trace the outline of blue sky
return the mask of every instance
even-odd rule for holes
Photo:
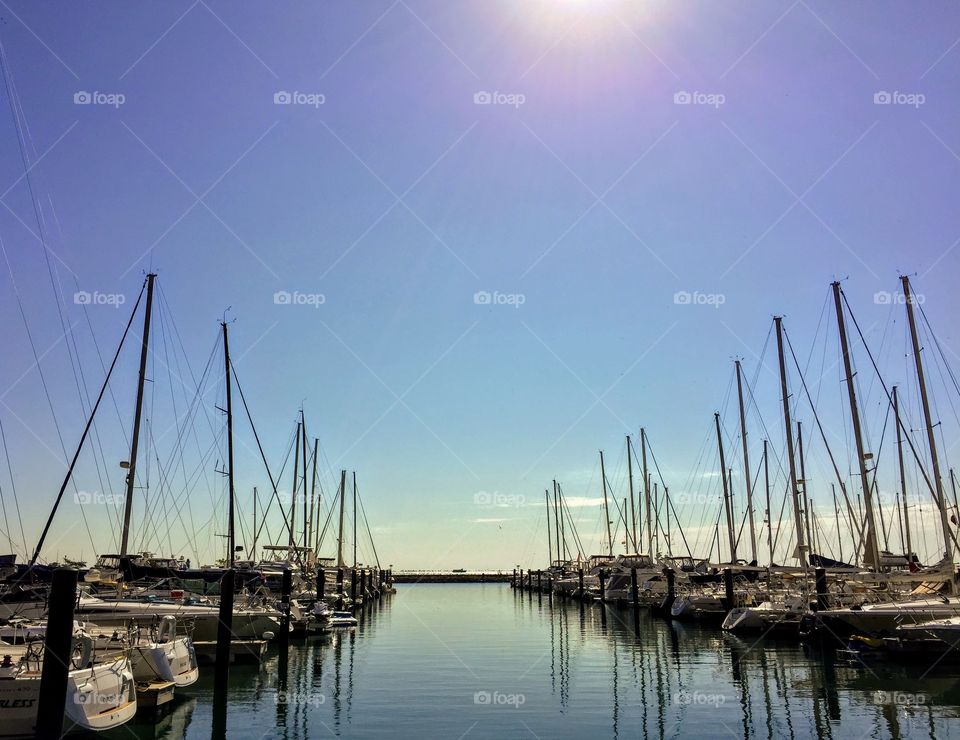
[[[756,369],[773,314],[783,314],[799,355],[837,359],[831,309],[821,314],[831,280],[839,277],[866,333],[882,346],[887,382],[914,383],[904,359],[902,308],[875,303],[875,292],[898,290],[898,270],[911,274],[947,358],[956,362],[957,186],[959,180],[957,7],[949,3],[624,3],[602,0],[434,2],[389,0],[362,4],[178,2],[135,6],[8,1],[1,10],[0,38],[27,132],[29,175],[26,179],[11,116],[0,116],[0,230],[9,262],[0,296],[4,353],[1,415],[28,542],[32,547],[63,475],[64,458],[12,286],[15,279],[66,448],[71,453],[85,421],[66,345],[75,341],[89,394],[103,379],[92,336],[105,354],[113,351],[146,270],[155,268],[191,365],[199,375],[213,348],[221,315],[230,306],[232,351],[271,461],[280,464],[301,404],[333,470],[356,469],[382,556],[399,567],[504,567],[546,559],[542,491],[556,477],[571,497],[600,496],[596,452],[607,449],[609,478],[623,481],[623,436],[645,426],[673,491],[697,489],[698,451],[720,409],[735,461],[736,421],[728,393],[733,356],[742,356],[773,445],[783,447],[776,376]],[[120,487],[136,365],[136,349],[125,351],[115,387],[117,402],[97,425],[115,487]],[[182,526],[170,524],[169,548],[206,561],[216,557],[222,523],[222,485],[210,459],[202,466],[212,483],[191,493],[191,511],[206,526],[203,542],[187,548]],[[113,549],[102,510],[86,508],[91,537],[78,524],[79,508],[69,499],[57,520],[47,558]],[[824,423],[837,432],[837,453],[849,464],[843,388],[835,368],[817,383]],[[239,430],[238,491],[268,487],[247,430]],[[827,454],[810,441],[811,494],[831,510]],[[575,507],[587,550],[600,549],[599,507]],[[945,376],[936,380],[946,444],[958,438]],[[874,383],[864,413],[877,439],[886,413]],[[75,291],[126,296],[124,306],[74,304]],[[488,507],[474,503],[479,491],[525,498],[525,506]],[[93,455],[85,455],[77,475],[82,490],[100,490]],[[167,428],[175,415],[159,393],[149,414],[156,429]],[[275,305],[277,291],[323,297],[321,305]],[[42,235],[61,294],[67,341],[40,240]],[[222,425],[210,394],[198,436]],[[880,478],[893,484],[892,457],[885,451]],[[3,466],[3,493],[12,518],[12,488]],[[697,508],[686,516],[691,530],[703,524]],[[756,463],[763,432],[749,434]],[[474,302],[478,291],[501,296],[488,304]],[[813,430],[812,412],[801,406],[797,416]],[[159,459],[170,458],[169,436],[159,443]],[[700,295],[688,304],[674,302],[677,292]],[[39,229],[27,183],[41,206]]]

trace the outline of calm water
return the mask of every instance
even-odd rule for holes
[[[767,738],[820,736],[842,738],[960,737],[960,670],[938,668],[923,676],[924,668],[878,667],[872,672],[830,664],[793,643],[764,641],[757,644],[712,630],[675,625],[641,614],[641,638],[634,637],[629,612],[564,603],[512,591],[506,584],[399,585],[399,593],[372,605],[358,630],[327,639],[291,642],[285,686],[276,650],[261,668],[234,667],[227,724],[230,738],[386,737],[499,738],[612,737],[616,738],[743,737]],[[206,676],[162,723],[128,725],[141,738],[210,738],[212,717],[212,671]],[[895,690],[910,693],[905,696],[876,695]],[[131,737],[122,727],[112,737]],[[278,702],[278,692],[286,692],[287,702]]]

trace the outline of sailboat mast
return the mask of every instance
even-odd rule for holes
[[[356,472],[353,470],[352,475],[353,501],[352,505],[353,513],[353,540],[352,544],[353,554],[353,568],[356,569],[357,565],[357,493]]]
[[[724,449],[722,439],[719,413],[715,412],[714,416],[719,454],[720,472],[723,484],[723,492],[724,506],[727,524],[730,556],[731,558],[730,562],[734,564],[737,560],[736,543],[729,488],[728,481],[728,475],[725,463]]]
[[[772,513],[770,497],[769,469],[768,458],[768,440],[763,439],[763,459],[765,492],[765,499],[767,515],[768,536],[769,564],[771,567],[774,562],[774,555],[772,525]]]
[[[316,505],[317,466],[318,440],[316,437],[314,442],[311,478],[310,509],[310,514],[307,529],[307,533],[305,545],[309,548],[313,540],[312,536],[313,532],[314,512]]]
[[[740,359],[735,361],[737,382],[742,448],[744,474],[751,546],[751,556],[754,563],[758,562],[757,557],[757,547],[752,496],[751,470],[749,460],[746,421],[742,385],[742,371]]]
[[[641,458],[642,472],[644,480],[644,504],[647,533],[647,553],[652,556],[654,551],[653,548],[653,530],[651,514],[650,489],[650,481],[647,463],[645,429],[641,428],[640,432],[641,440]]]
[[[631,529],[633,545],[632,545],[634,554],[638,552],[637,535],[636,505],[635,500],[633,475],[632,466],[632,447],[630,435],[626,435],[627,456],[628,468],[628,480],[630,505],[632,525]]]
[[[797,542],[797,554],[802,566],[807,569],[808,563],[804,541],[804,533],[800,511],[800,505],[794,449],[792,424],[790,413],[790,405],[787,387],[787,381],[782,332],[782,316],[774,317],[776,329],[782,400],[790,477]],[[768,516],[773,516],[771,512]]]
[[[807,536],[807,540],[812,552],[814,545],[811,504],[811,500],[807,488],[807,482],[805,472],[805,459],[803,443],[802,424],[799,420],[797,423],[797,443],[800,471],[800,481],[802,485],[803,506],[805,515],[805,521]]]
[[[555,478],[552,482],[553,486],[554,510],[554,521],[558,560],[562,562],[563,560],[560,529],[561,523],[561,517],[559,508],[558,487]]]
[[[602,486],[604,501],[604,508],[605,514],[608,545],[608,553],[612,558],[613,554],[613,547],[610,523],[608,500],[603,451],[601,449],[600,454],[600,459]]]
[[[130,523],[133,504],[133,496],[142,412],[146,369],[149,350],[149,337],[151,321],[154,282],[156,274],[152,273],[147,275],[147,292],[137,390],[135,414],[126,482],[126,491],[122,532],[120,548],[120,556],[125,557],[128,553]]]
[[[874,515],[872,493],[866,465],[866,452],[863,445],[861,424],[853,379],[853,373],[842,306],[840,283],[836,280],[832,285],[842,354],[843,358],[851,417],[856,446],[863,498],[866,510],[866,518],[867,530],[864,560],[868,558],[872,561],[872,567],[877,570],[880,564],[877,534]],[[869,546],[869,552],[865,551]]]
[[[288,559],[294,559],[296,501],[299,473],[299,458],[300,450],[301,422],[298,421],[297,426],[296,438],[294,448],[295,455],[292,492],[290,510],[290,522],[288,548]]]
[[[546,516],[546,526],[548,538],[548,567],[552,566],[553,554],[553,550],[551,526],[550,515],[550,498],[549,491],[545,488]]]
[[[898,388],[895,384],[892,388],[892,402],[895,419],[899,472],[901,491],[905,546],[908,562],[912,562],[912,543],[909,520],[909,511],[906,485],[900,424],[898,393]]]
[[[307,481],[307,467],[308,463],[307,454],[307,437],[304,412],[301,407],[301,418],[302,432],[301,436],[302,452],[302,473],[303,511],[303,546],[308,547],[307,527],[308,523],[308,509],[309,501]]]
[[[256,549],[258,532],[257,531],[257,502],[258,496],[256,487],[253,487],[253,541],[250,555],[251,561],[256,562]]]
[[[224,358],[226,398],[228,464],[228,546],[229,550],[227,559],[228,567],[233,569],[235,562],[235,510],[234,465],[233,432],[232,397],[232,385],[228,335],[228,327],[225,320],[222,324],[224,347]]]
[[[337,567],[341,569],[344,565],[343,552],[344,513],[345,499],[346,470],[341,470],[340,494],[339,515],[338,542]]]
[[[912,341],[916,368],[932,466],[940,517],[945,550],[945,557],[951,576],[949,587],[953,592],[954,566],[953,549],[950,542],[951,534],[949,526],[945,493],[941,479],[939,461],[928,397],[920,352],[919,341],[913,307],[913,299],[908,276],[901,277]]]

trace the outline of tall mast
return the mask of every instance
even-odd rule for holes
[[[553,555],[552,536],[550,518],[550,498],[549,491],[545,488],[546,514],[546,526],[548,538],[548,567],[552,566]]]
[[[863,498],[865,504],[867,529],[864,560],[870,559],[873,569],[879,569],[880,564],[877,534],[873,506],[872,491],[868,477],[866,452],[863,445],[862,432],[851,360],[842,305],[840,283],[836,280],[832,285],[842,354],[843,358],[851,417],[856,446]]]
[[[774,562],[774,554],[772,528],[772,512],[770,498],[769,469],[768,460],[768,440],[763,439],[763,459],[766,507],[767,513],[768,537],[769,565],[772,566]]]
[[[558,561],[562,562],[563,560],[560,529],[562,518],[560,512],[557,481],[554,478],[553,483],[554,512],[555,516],[554,521],[557,547]]]
[[[797,420],[797,442],[800,472],[800,479],[799,481],[802,485],[803,507],[805,515],[805,520],[807,540],[812,552],[814,547],[813,529],[812,522],[811,501],[808,491],[807,482],[805,472],[805,461],[802,430],[802,423]]]
[[[722,440],[720,424],[720,415],[716,411],[714,415],[719,454],[720,468],[720,472],[723,483],[723,494],[728,533],[730,557],[733,564],[737,561],[736,544],[734,527],[728,482],[728,475],[725,463],[724,449]]]
[[[234,473],[233,428],[232,403],[232,385],[227,324],[225,320],[222,324],[224,347],[224,358],[226,397],[227,434],[228,456],[228,554],[227,562],[229,568],[233,568],[235,563],[235,516],[234,512],[235,502]]]
[[[608,544],[608,554],[613,557],[613,548],[608,503],[608,499],[603,452],[601,449],[600,454],[600,458],[602,485],[604,500],[604,506]]]
[[[353,554],[353,566],[356,570],[357,562],[357,495],[356,472],[352,471],[353,495],[353,540],[352,544]]]
[[[742,372],[740,359],[735,361],[737,381],[743,461],[744,474],[751,546],[752,563],[757,563],[757,547],[752,496],[751,470],[749,460],[746,421],[741,378]]]
[[[251,560],[255,565],[256,561],[257,530],[257,502],[258,496],[256,487],[253,487],[253,542],[250,555]]]
[[[797,543],[797,556],[804,568],[808,568],[808,563],[804,538],[804,533],[800,511],[800,505],[794,449],[792,424],[790,413],[790,405],[787,387],[787,381],[782,332],[782,316],[774,317],[776,329],[781,385],[782,400],[790,477]],[[772,517],[772,511],[768,516]]]
[[[892,388],[892,402],[895,419],[897,446],[902,505],[905,545],[908,562],[912,562],[912,544],[909,520],[909,512],[903,455],[898,396],[898,388],[895,384]]]
[[[650,485],[650,481],[647,464],[645,428],[641,428],[641,456],[642,472],[644,480],[644,503],[647,533],[647,554],[652,557],[654,553],[653,546],[653,530],[651,518]]]
[[[312,542],[314,512],[316,501],[317,467],[318,439],[316,437],[314,441],[311,481],[310,506],[310,515],[307,530],[307,535],[305,545],[310,547]]]
[[[126,492],[120,552],[120,557],[125,557],[128,552],[130,522],[133,504],[133,496],[143,402],[145,379],[148,355],[148,345],[151,321],[153,292],[156,274],[150,273],[147,277],[147,293],[139,370],[134,423],[126,483]]]
[[[568,560],[571,552],[566,542],[565,531],[564,507],[562,490],[559,484],[557,484],[557,491],[559,508],[560,524],[560,534],[565,555]]]
[[[302,424],[298,420],[294,452],[295,454],[292,494],[290,509],[290,523],[288,549],[288,559],[294,559],[295,535],[296,496],[298,487],[299,467],[300,440]]]
[[[632,524],[631,533],[632,531],[633,551],[636,554],[639,550],[637,542],[637,525],[633,475],[632,468],[632,447],[630,435],[626,435],[629,495]]]
[[[947,514],[946,498],[941,477],[936,443],[934,433],[934,427],[931,416],[920,351],[919,341],[913,307],[913,299],[908,276],[904,275],[901,279],[912,340],[916,368],[932,466],[934,483],[936,487],[937,501],[940,512],[941,525],[945,551],[945,556],[951,576],[949,587],[953,591],[953,580],[955,576],[953,550],[950,543],[951,534]]]
[[[307,437],[304,412],[301,407],[301,418],[302,432],[301,436],[302,450],[302,480],[303,484],[302,488],[303,494],[303,547],[308,546],[307,531],[308,507],[309,501],[307,481],[307,467],[308,463],[307,454]]]
[[[345,500],[346,470],[341,470],[340,497],[338,539],[337,567],[341,569],[344,565],[343,552],[344,507]]]
[[[839,509],[836,496],[835,485],[831,482],[831,490],[835,511],[835,515],[838,537],[838,548],[839,558],[841,562],[843,561],[842,536],[840,524]]]

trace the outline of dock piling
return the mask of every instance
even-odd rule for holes
[[[72,654],[73,624],[78,572],[69,568],[57,568],[53,572],[49,603],[49,613],[46,634],[37,713],[37,737],[61,737],[66,702],[69,668]]]
[[[639,621],[639,611],[640,607],[639,603],[638,582],[637,570],[634,566],[631,570],[631,594],[633,614],[634,628],[635,633],[638,637],[640,632]]]

